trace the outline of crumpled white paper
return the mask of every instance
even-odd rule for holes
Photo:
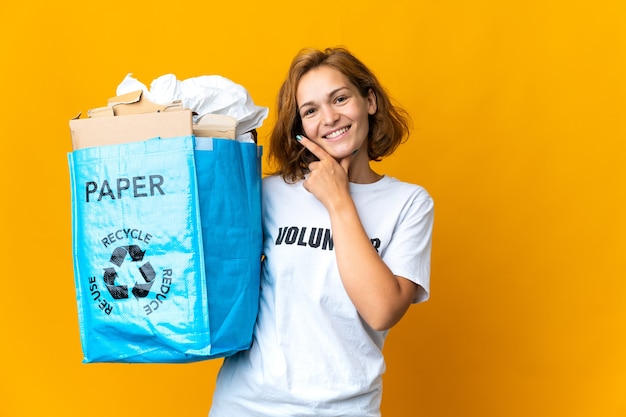
[[[142,90],[145,98],[157,104],[167,104],[177,100],[182,100],[183,106],[194,112],[194,123],[205,114],[219,114],[232,116],[237,120],[236,135],[241,135],[253,129],[260,127],[268,114],[268,107],[256,106],[245,88],[220,75],[211,75],[201,76],[180,81],[172,74],[167,74],[154,79],[148,88],[129,73],[117,88],[117,96],[135,91]]]

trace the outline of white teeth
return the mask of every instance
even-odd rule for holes
[[[324,137],[331,139],[336,137],[342,134],[348,130],[349,128],[350,127],[345,127],[341,129],[340,129],[329,134]]]

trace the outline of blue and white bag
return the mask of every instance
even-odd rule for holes
[[[261,148],[254,144],[225,139],[208,139],[190,136],[80,149],[68,154],[72,194],[72,235],[80,335],[85,362],[151,362],[156,363],[189,362],[231,355],[249,347],[258,307],[262,239],[261,220]]]

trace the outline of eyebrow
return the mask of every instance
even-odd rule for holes
[[[344,86],[343,86],[333,90],[327,94],[327,97],[331,97],[334,95],[338,92],[344,89],[348,89],[348,87]],[[300,110],[304,107],[308,105],[312,105],[313,103],[312,101],[308,101],[299,106],[298,109]]]

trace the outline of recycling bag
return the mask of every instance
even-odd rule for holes
[[[187,136],[81,149],[68,153],[72,199],[72,241],[80,336],[85,362],[141,362],[164,363],[189,362],[231,355],[249,347],[258,306],[262,236],[260,200],[261,182],[260,147],[253,143],[243,143],[232,140]]]

